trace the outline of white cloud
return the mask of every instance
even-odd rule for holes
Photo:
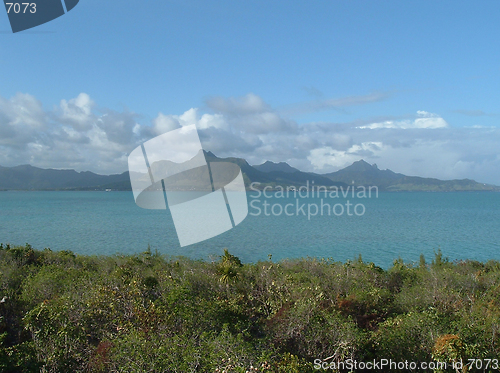
[[[41,104],[34,96],[27,94],[17,93],[14,97],[9,100],[4,99],[0,97],[0,111],[9,126],[22,126],[25,128],[39,129],[43,127],[46,120],[46,116]]]
[[[367,129],[371,129],[388,128],[399,129],[422,128],[429,129],[448,128],[449,126],[447,122],[441,117],[436,114],[431,113],[424,111],[417,111],[417,115],[415,119],[411,120],[407,119],[398,121],[388,120],[381,122],[372,123],[360,126],[358,128]]]
[[[91,170],[102,173],[123,172],[126,166],[124,155],[143,137],[142,132],[137,130],[136,114],[126,112],[120,113],[105,109],[103,113],[95,113],[95,104],[87,94],[81,93],[75,98],[61,101],[59,106],[53,110],[45,110],[40,102],[29,94],[17,94],[9,100],[0,97],[0,164],[6,166],[30,163],[35,166],[57,168],[74,168],[78,170]]]
[[[8,100],[0,97],[0,146],[7,150],[11,149],[15,154],[17,151],[16,157],[20,159],[22,150],[30,143],[35,143],[40,140],[40,136],[43,136],[44,130],[47,125],[48,120],[47,115],[44,111],[40,102],[34,97],[28,94],[17,93],[15,96]]]
[[[158,135],[187,125],[196,124],[198,129],[219,128],[228,129],[229,126],[224,115],[220,114],[204,114],[199,117],[199,110],[196,108],[192,108],[180,115],[166,115],[160,112],[157,117],[153,119],[153,132]]]
[[[235,130],[245,133],[259,135],[286,131],[291,132],[295,132],[297,128],[297,123],[285,119],[276,112],[258,96],[252,93],[250,93],[242,97],[232,97],[228,98],[216,97],[211,98],[206,101],[207,106],[219,115],[219,120],[217,128],[222,128],[222,121],[220,121],[222,114],[225,119],[224,128],[232,127]],[[205,124],[203,128],[208,127]]]
[[[159,113],[157,117],[153,120],[153,126],[155,134],[158,135],[181,127],[178,119],[178,117],[170,115],[164,115],[163,113]]]
[[[211,128],[212,127],[214,128],[225,129],[227,130],[229,128],[229,124],[227,122],[225,118],[222,114],[203,114],[198,123],[198,128],[203,129]]]
[[[91,128],[92,123],[95,119],[92,110],[95,104],[86,93],[80,93],[77,97],[68,101],[63,99],[60,103],[61,114],[59,118],[61,121],[67,123],[73,127],[82,130]]]
[[[453,128],[439,115],[421,111],[410,117],[366,119],[343,123],[313,123],[299,124],[275,111],[259,97],[252,94],[239,98],[218,98],[210,103],[215,112],[203,112],[194,107],[182,113],[160,114],[149,123],[140,122],[138,115],[132,112],[119,112],[99,108],[88,95],[82,93],[75,98],[64,100],[54,110],[46,110],[36,98],[27,94],[18,94],[9,99],[0,98],[0,166],[10,166],[29,163],[40,167],[71,168],[108,174],[126,171],[128,153],[142,142],[173,129],[196,123],[203,147],[222,157],[232,156],[245,158],[252,164],[258,164],[267,160],[288,162],[299,169],[324,173],[337,170],[363,158],[368,162],[406,174],[442,178],[472,178],[478,181],[500,184],[499,128]]]
[[[325,146],[320,148],[312,149],[309,156],[307,158],[315,169],[320,170],[324,169],[328,166],[332,166],[336,168],[343,168],[353,163],[354,162],[364,158],[372,158],[386,147],[382,142],[362,142],[364,143],[354,145],[345,151],[333,149],[331,146]]]
[[[214,115],[204,114],[199,120],[198,109],[196,108],[192,108],[180,115],[166,115],[160,112],[157,117],[153,121],[153,132],[157,135],[163,134],[163,133],[186,126],[196,124],[198,128],[202,128],[217,127],[215,128],[223,127],[223,115]]]

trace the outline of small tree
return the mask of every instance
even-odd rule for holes
[[[219,281],[226,283],[233,282],[237,280],[240,274],[239,270],[243,265],[239,258],[229,253],[227,249],[224,249],[224,255],[221,256],[221,260],[217,267],[217,272],[220,276]]]

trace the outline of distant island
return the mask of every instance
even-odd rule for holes
[[[258,183],[259,188],[265,188],[317,186],[345,188],[349,186],[375,186],[381,191],[401,192],[406,191],[433,191],[437,192],[472,191],[500,191],[500,187],[477,182],[469,179],[453,180],[443,180],[413,176],[409,176],[389,170],[380,170],[376,165],[360,160],[345,168],[335,172],[324,174],[300,171],[284,162],[276,163],[268,161],[260,165],[250,165],[245,159],[232,157],[228,158],[220,158],[208,151],[205,155],[207,162],[228,162],[235,163],[241,168],[247,189],[254,183]],[[42,169],[27,164],[13,167],[0,167],[0,190],[63,190],[86,191],[94,190],[101,191],[131,191],[131,186],[128,171],[120,174],[108,175],[100,175],[89,171],[81,172],[70,170]]]

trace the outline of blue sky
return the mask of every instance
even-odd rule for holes
[[[499,2],[413,1],[199,1],[189,0],[113,1],[81,0],[78,6],[66,15],[44,25],[12,35],[6,13],[0,11],[0,165],[9,166],[27,162],[41,167],[70,168],[106,173],[125,171],[127,154],[139,143],[176,126],[197,123],[204,147],[222,156],[234,155],[247,158],[253,164],[266,160],[285,161],[304,170],[330,172],[361,158],[385,168],[409,174],[447,178],[471,178],[500,185],[498,149],[499,129],[500,47]]]

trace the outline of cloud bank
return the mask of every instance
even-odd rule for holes
[[[100,107],[85,92],[72,99],[64,99],[55,107],[48,110],[32,95],[19,93],[8,99],[0,97],[0,166],[11,166],[28,163],[43,168],[73,168],[80,171],[89,170],[103,174],[118,173],[126,170],[128,153],[139,144],[158,135],[185,125],[196,124],[204,148],[222,157],[233,156],[246,158],[250,164],[259,164],[266,160],[285,161],[302,170],[323,173],[335,171],[360,159],[406,174],[446,179],[471,178],[481,182],[500,184],[500,156],[498,152],[500,128],[455,128],[438,114],[421,110],[405,117],[369,118],[342,123],[328,122],[299,124],[281,110],[275,110],[259,96],[251,93],[241,97],[213,97],[207,100],[205,111],[195,108],[177,114],[159,113],[151,122],[136,113],[127,111],[119,112]],[[297,110],[322,110],[326,104],[338,108],[375,102],[384,98],[382,94],[324,100],[313,104],[297,104]]]

